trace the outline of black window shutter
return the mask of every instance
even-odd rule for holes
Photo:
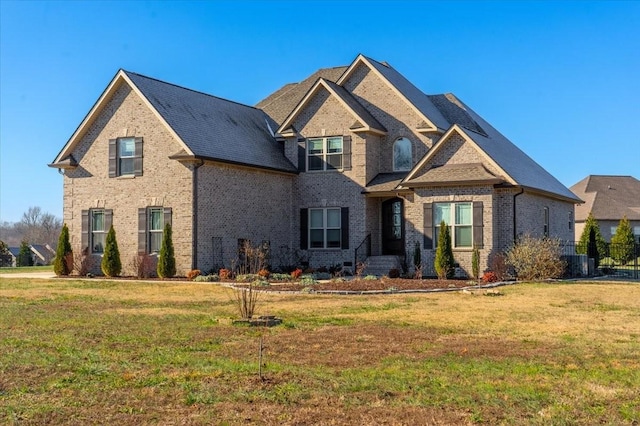
[[[172,209],[169,207],[165,207],[163,210],[163,215],[164,225],[168,224],[172,226],[173,228],[172,221]]]
[[[479,248],[483,248],[483,202],[477,201],[473,203],[473,243],[475,247]]]
[[[349,208],[344,206],[341,210],[341,249],[349,249]]]
[[[301,172],[305,172],[306,170],[306,139],[298,139],[298,171]]]
[[[300,210],[300,249],[304,250],[308,249],[308,209],[304,208]]]
[[[113,221],[113,210],[111,209],[105,209],[104,211],[105,225],[105,232],[109,231],[112,225]]]
[[[139,208],[138,211],[138,253],[147,253],[147,208]]]
[[[352,139],[350,135],[346,135],[348,136],[343,136],[343,170],[351,170],[352,166],[351,157],[351,143]]]
[[[433,249],[433,218],[432,216],[433,212],[432,207],[432,203],[427,203],[423,204],[424,211],[423,215],[424,237],[424,249]]]
[[[110,139],[108,149],[108,165],[109,177],[117,177],[117,139]]]
[[[135,147],[134,170],[134,176],[142,176],[143,172],[143,139],[140,137],[135,137]]]
[[[82,210],[81,215],[81,251],[89,247],[89,210]]]

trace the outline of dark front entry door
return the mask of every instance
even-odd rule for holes
[[[382,255],[404,255],[404,231],[403,202],[399,197],[383,202],[382,207]]]

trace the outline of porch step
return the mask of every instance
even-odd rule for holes
[[[388,275],[390,270],[395,268],[402,271],[402,265],[401,260],[399,256],[394,256],[389,255],[385,256],[369,256],[365,262],[365,267],[363,272],[363,276],[370,275],[374,275],[378,277]]]

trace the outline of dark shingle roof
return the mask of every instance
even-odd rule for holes
[[[407,176],[408,172],[396,172],[392,173],[380,173],[369,182],[363,192],[368,193],[381,192],[385,192],[394,190],[402,180],[403,178]]]
[[[575,214],[576,221],[585,221],[590,211],[597,220],[619,220],[626,215],[629,220],[640,220],[640,181],[632,176],[590,175],[571,187],[572,191],[585,200],[585,204],[576,207]]]
[[[279,124],[274,129],[279,127],[317,81],[320,78],[333,82],[337,81],[348,67],[342,66],[341,67],[327,68],[320,69],[304,80],[298,83],[290,83],[284,86],[258,103],[256,107],[262,109]]]
[[[431,168],[421,175],[403,183],[403,186],[410,186],[418,184],[448,185],[491,182],[496,183],[505,181],[504,179],[496,176],[490,172],[480,163],[466,163],[462,164],[448,164],[441,166]]]
[[[130,72],[124,71],[133,83],[194,154],[196,157],[289,172],[297,171],[283,154],[282,148],[270,132],[277,130],[277,124],[261,110]]]

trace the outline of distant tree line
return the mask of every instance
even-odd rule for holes
[[[9,247],[20,247],[24,241],[30,244],[48,244],[55,249],[60,232],[62,228],[62,220],[51,213],[45,212],[38,206],[33,206],[24,212],[20,221],[15,223],[7,222],[0,223],[0,239]]]

